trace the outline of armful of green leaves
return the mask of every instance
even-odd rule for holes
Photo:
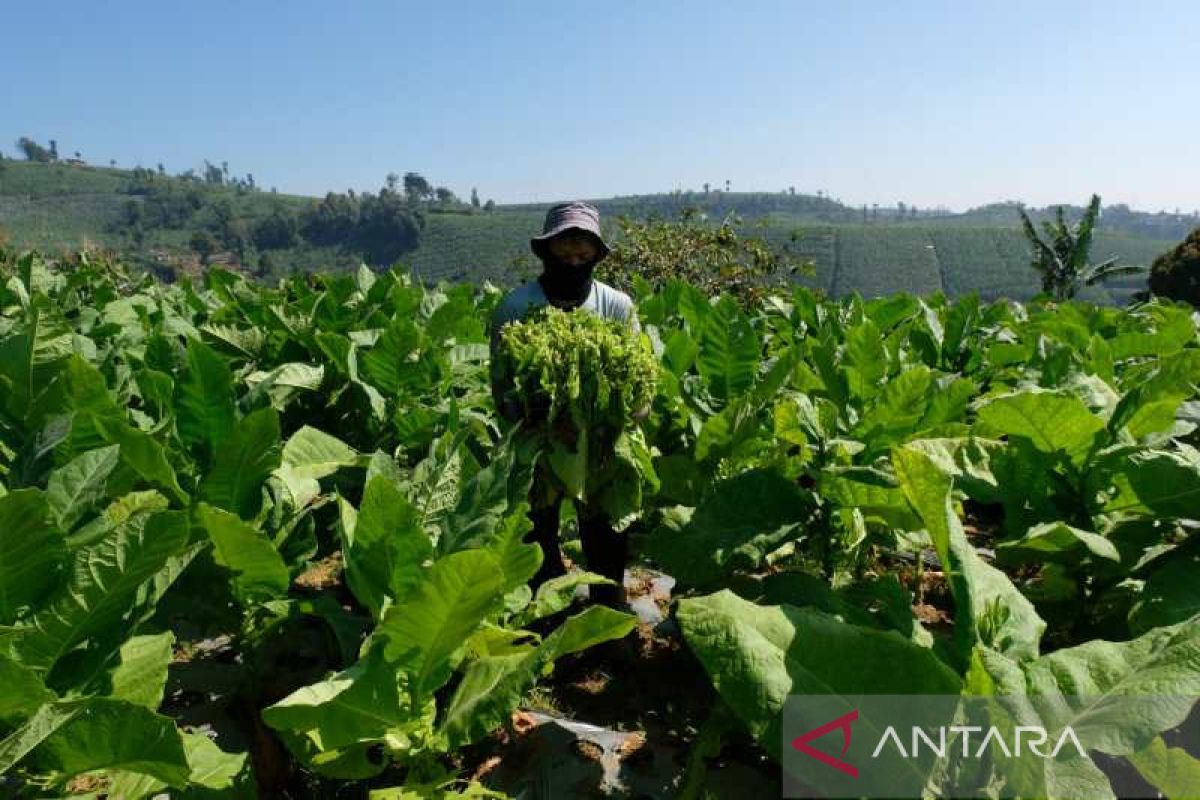
[[[524,320],[506,325],[500,332],[492,368],[493,381],[498,393],[498,406],[506,402],[520,408],[520,419],[549,428],[562,425],[564,416],[575,428],[596,432],[602,429],[611,431],[613,440],[637,413],[644,417],[655,392],[657,361],[645,340],[623,323],[605,320],[588,313],[576,313],[547,308]]]
[[[628,437],[637,437],[636,422],[646,417],[655,392],[658,363],[646,339],[621,321],[605,320],[591,314],[546,308],[520,322],[508,324],[501,332],[492,371],[502,392],[497,407],[516,407],[529,435],[537,438],[552,472],[570,497],[610,505],[615,518],[625,517],[640,505],[640,491],[623,490],[615,494],[634,500],[613,504],[603,499],[615,496],[610,485],[618,475],[638,481],[651,480],[640,467],[632,472],[617,468],[623,453],[629,451]],[[649,464],[649,459],[637,458],[637,464]]]

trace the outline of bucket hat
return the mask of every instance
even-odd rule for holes
[[[533,252],[541,258],[545,258],[547,254],[546,247],[550,239],[569,229],[577,229],[592,234],[596,241],[600,252],[597,262],[609,254],[609,248],[601,234],[598,209],[589,203],[574,201],[554,205],[547,211],[541,235],[531,238],[530,243]]]

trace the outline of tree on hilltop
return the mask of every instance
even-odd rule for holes
[[[39,144],[30,137],[21,137],[17,142],[17,147],[28,161],[43,163],[47,163],[54,160],[51,150]]]
[[[405,193],[410,202],[417,202],[432,196],[433,192],[432,188],[428,181],[418,173],[413,172],[409,172],[404,175],[403,184]]]

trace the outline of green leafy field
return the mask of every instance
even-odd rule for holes
[[[651,628],[630,614],[580,602],[575,589],[599,579],[579,570],[531,592],[526,584],[543,556],[525,542],[527,495],[537,454],[497,418],[488,386],[488,318],[500,295],[464,284],[427,287],[399,272],[294,276],[267,288],[225,270],[167,286],[106,261],[61,263],[6,253],[0,272],[0,797],[344,797],[504,796],[489,770],[521,736],[521,709],[608,713],[608,723],[658,736],[651,711],[681,722],[672,735],[694,752],[661,789],[666,795],[701,796],[723,748],[774,777],[782,746],[780,709],[788,694],[1031,693],[1200,695],[1200,597],[1194,576],[1200,527],[1200,336],[1192,309],[1159,302],[1121,309],[1076,302],[1032,305],[904,294],[824,300],[802,286],[748,308],[679,283],[636,291],[641,324],[660,365],[653,405],[644,423],[643,489],[629,518],[637,570],[656,568],[676,579],[667,622]],[[1013,775],[992,764],[991,782],[1020,781],[1026,796],[1108,795],[1113,760],[1170,797],[1198,778],[1200,762],[1176,746],[1179,727],[1197,724],[1192,705],[1152,717],[1071,774]],[[894,254],[862,231],[847,245],[869,258],[896,258],[901,279],[939,289],[919,234]],[[643,694],[579,698],[578,679],[629,672]],[[938,256],[984,247],[968,233],[938,241]],[[642,650],[616,650],[634,632]]]

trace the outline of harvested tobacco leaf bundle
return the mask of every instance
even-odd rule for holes
[[[508,389],[504,401],[521,410],[525,435],[543,456],[551,474],[568,496],[601,507],[615,520],[629,520],[641,507],[644,487],[657,491],[651,452],[633,420],[634,413],[648,409],[655,393],[658,362],[646,339],[621,322],[605,320],[589,313],[548,308],[503,328],[495,366]]]
[[[647,341],[622,322],[603,319],[593,314],[547,307],[518,322],[507,324],[501,333],[500,370],[507,376],[508,400],[516,404],[527,423],[579,430],[621,432],[633,413],[648,406],[654,395],[658,362]]]

